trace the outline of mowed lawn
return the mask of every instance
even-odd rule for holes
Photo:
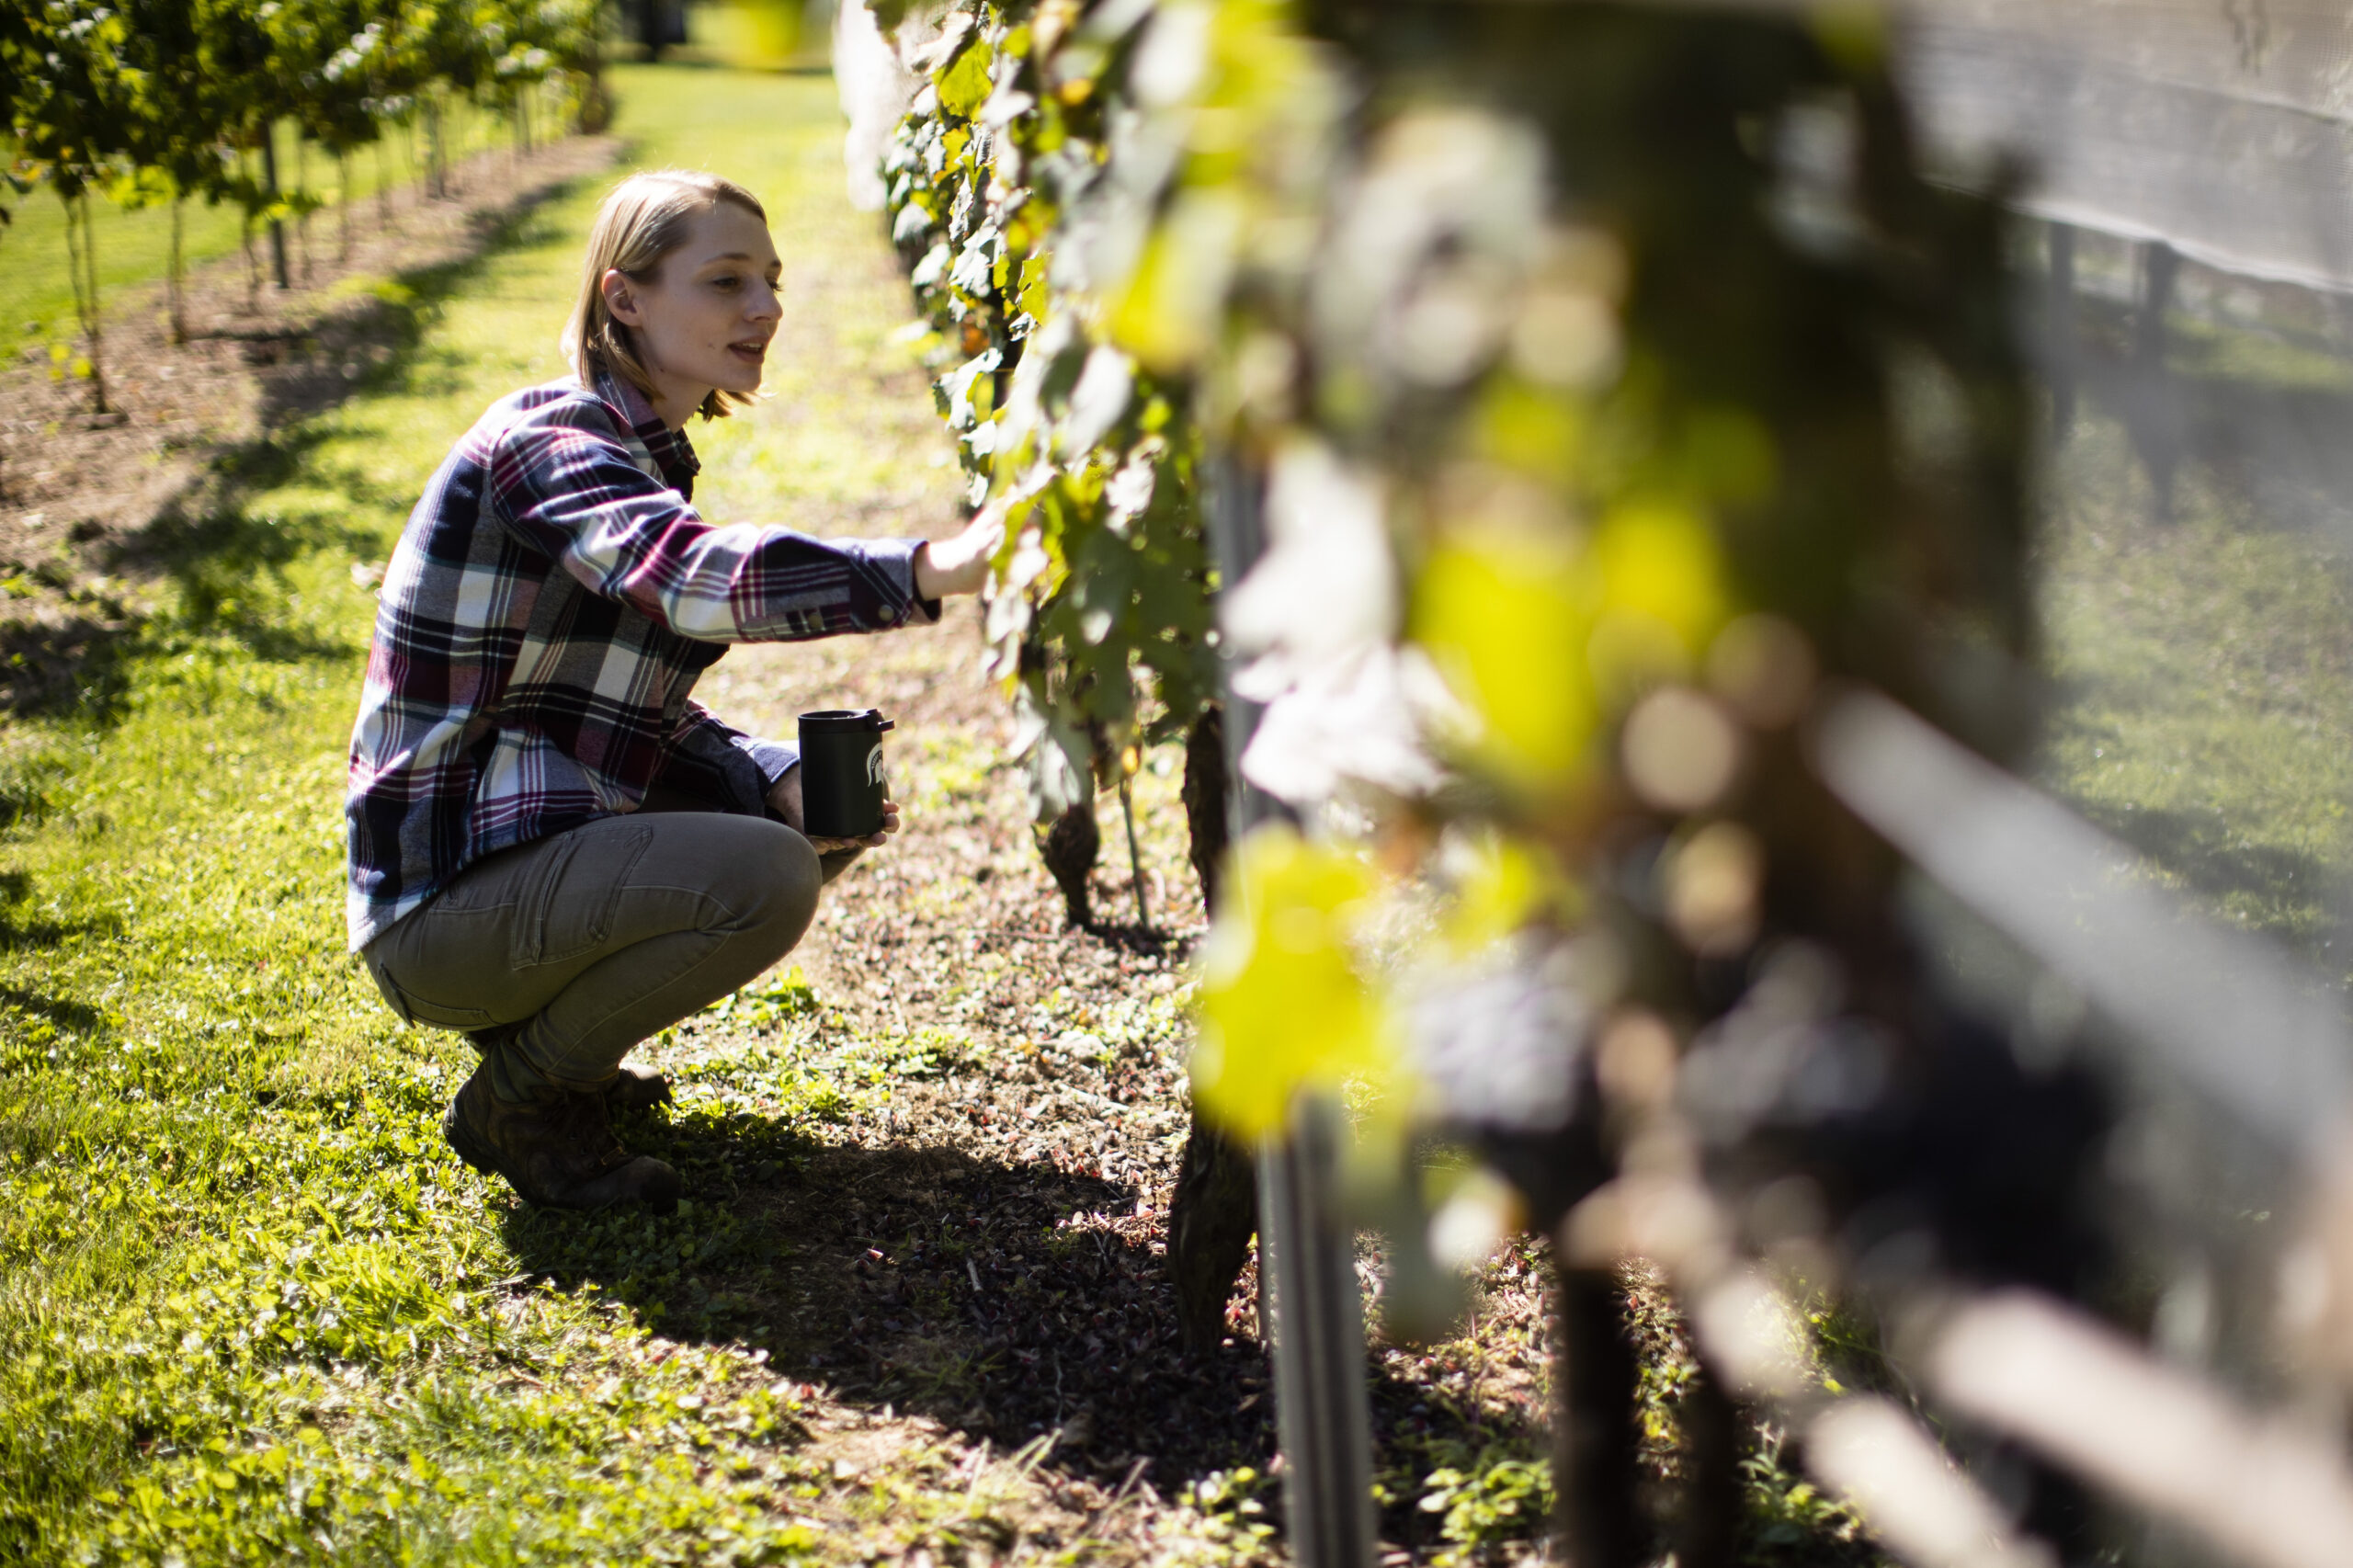
[[[730,1244],[723,1217],[693,1208],[660,1224],[632,1213],[580,1221],[628,1275],[611,1292],[531,1290],[500,1226],[507,1209],[439,1142],[438,1112],[472,1063],[462,1043],[398,1026],[342,949],[340,779],[373,606],[351,569],[383,558],[429,471],[487,403],[550,376],[599,178],[541,208],[481,264],[417,282],[424,335],[347,403],[237,458],[256,484],[226,513],[163,545],[165,611],[139,636],[124,701],[111,713],[0,728],[0,1561],[28,1562],[760,1562],[824,1546],[792,1513],[791,1390],[735,1346],[657,1342],[619,1297]],[[789,259],[884,243],[841,199],[840,121],[827,79],[625,68],[617,78],[634,164],[703,165],[739,178],[769,199]],[[871,385],[823,364],[779,367],[795,417],[740,420],[699,433],[712,498],[835,520],[890,489],[905,452],[840,437],[828,412]],[[844,295],[869,316],[835,325],[881,356],[908,309],[903,292],[882,286]]]

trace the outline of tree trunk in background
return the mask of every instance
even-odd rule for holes
[[[176,190],[173,199],[167,270],[167,280],[172,343],[184,346],[188,339],[185,313],[183,226],[184,196]]]
[[[1637,1470],[1636,1406],[1638,1365],[1624,1317],[1625,1293],[1615,1269],[1565,1265],[1559,1269],[1556,1294],[1558,1358],[1554,1376],[1558,1411],[1555,1433],[1559,1536],[1574,1568],[1635,1568],[1643,1561],[1636,1504]]]
[[[1740,1411],[1715,1370],[1703,1363],[1699,1376],[1687,1388],[1678,1417],[1686,1446],[1673,1548],[1677,1568],[1733,1568],[1739,1558],[1739,1540],[1743,1513]]]
[[[94,231],[90,197],[86,188],[65,201],[70,268],[77,316],[86,342],[91,382],[91,411],[95,415],[112,413],[106,388],[98,281],[95,262]]]
[[[1139,934],[1149,934],[1150,917],[1145,872],[1142,863],[1140,846],[1135,823],[1132,795],[1132,775],[1126,771],[1127,756],[1119,758],[1121,770],[1118,786],[1131,872],[1133,893]]]
[[[273,213],[268,222],[274,279],[278,290],[285,290],[290,288],[284,226],[281,220]],[[265,190],[274,207],[278,200],[280,192],[272,126],[265,129],[261,145]]]
[[[427,191],[436,200],[447,196],[441,114],[438,100],[428,95],[424,105],[426,134],[426,181]]]
[[[352,190],[351,182],[351,159],[347,149],[337,153],[338,265],[348,264],[352,242],[350,218]]]
[[[1223,1338],[1224,1310],[1249,1256],[1251,1241],[1257,1229],[1256,1162],[1249,1152],[1201,1119],[1195,1109],[1170,1205],[1167,1269],[1178,1299],[1179,1326],[1187,1347],[1195,1350],[1214,1350]]]
[[[1180,1164],[1169,1215],[1168,1271],[1178,1298],[1180,1328],[1188,1349],[1213,1350],[1223,1339],[1223,1311],[1245,1262],[1258,1222],[1256,1162],[1249,1151],[1201,1119],[1196,1108]],[[1188,856],[1199,881],[1205,911],[1215,914],[1220,871],[1229,839],[1229,778],[1222,709],[1211,704],[1195,722],[1187,737],[1182,797],[1188,828]]]
[[[313,257],[308,242],[308,230],[311,215],[308,204],[307,151],[308,138],[298,131],[297,147],[297,189],[305,199],[304,210],[297,219],[296,231],[304,286],[311,287],[313,279]]]

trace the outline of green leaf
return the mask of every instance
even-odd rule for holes
[[[970,43],[934,77],[941,107],[950,114],[970,120],[992,90],[989,75],[989,51],[978,42]]]

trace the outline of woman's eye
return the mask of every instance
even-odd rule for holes
[[[732,290],[739,286],[741,279],[732,275],[723,275],[711,279],[713,286],[724,290]]]

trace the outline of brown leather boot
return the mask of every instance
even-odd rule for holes
[[[444,1118],[444,1138],[461,1159],[479,1172],[502,1176],[522,1198],[537,1206],[592,1210],[636,1200],[659,1214],[676,1210],[681,1185],[676,1171],[659,1160],[630,1154],[609,1131],[604,1096],[565,1093],[551,1099],[517,1106],[500,1101],[491,1091],[485,1069],[477,1070],[454,1097]]]
[[[674,1097],[666,1076],[655,1070],[622,1062],[618,1068],[616,1077],[601,1093],[608,1113],[642,1110],[671,1102]]]
[[[609,1114],[643,1110],[674,1101],[668,1079],[656,1070],[623,1063],[619,1068],[616,1079],[601,1092]],[[516,1023],[467,1031],[465,1037],[477,1052],[486,1057],[492,1049],[514,1038],[524,1025]]]

